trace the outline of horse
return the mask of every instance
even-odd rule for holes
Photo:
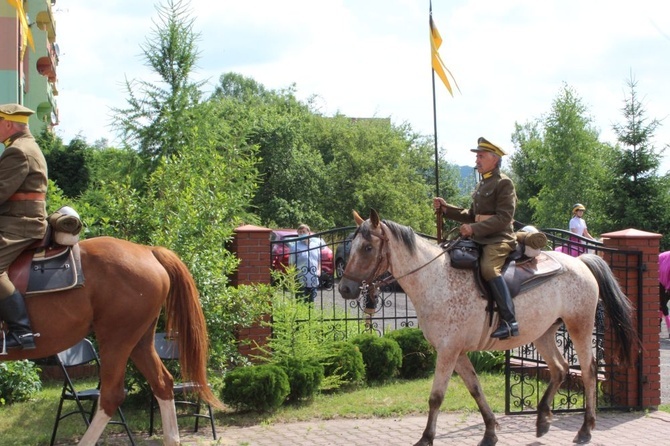
[[[165,308],[166,331],[177,334],[181,369],[184,379],[196,383],[198,396],[218,409],[223,406],[207,385],[208,335],[196,285],[186,265],[173,251],[163,247],[152,247],[110,237],[96,237],[79,242],[81,264],[85,280],[84,286],[61,291],[27,295],[25,301],[35,337],[36,348],[31,350],[11,349],[0,360],[36,359],[52,356],[72,346],[92,332],[96,335],[101,363],[100,375],[101,387],[98,408],[79,445],[95,445],[105,427],[125,398],[124,381],[126,366],[129,358],[146,379],[158,401],[162,419],[164,444],[170,446],[180,444],[173,390],[173,378],[161,361],[154,347],[154,335],[161,310]]]
[[[415,308],[419,325],[426,339],[435,347],[437,354],[435,373],[428,403],[429,411],[426,428],[416,446],[429,446],[433,444],[438,414],[452,373],[457,372],[477,404],[485,425],[485,434],[479,446],[494,446],[498,440],[496,435],[497,421],[487,402],[474,368],[466,353],[481,350],[509,350],[532,342],[547,363],[551,379],[537,409],[536,434],[539,438],[547,433],[552,421],[551,403],[557,390],[568,373],[569,365],[556,346],[555,334],[563,322],[568,330],[579,358],[584,385],[585,403],[584,421],[573,441],[580,444],[589,442],[595,425],[596,367],[591,343],[596,307],[600,298],[610,319],[619,350],[618,359],[627,364],[637,338],[632,316],[632,307],[605,261],[593,254],[583,254],[578,259],[562,253],[544,253],[560,262],[565,272],[515,297],[516,317],[519,324],[519,336],[499,340],[489,337],[497,326],[497,312],[491,325],[486,309],[487,301],[481,297],[472,270],[453,269],[442,247],[416,235],[410,227],[380,219],[376,211],[372,210],[368,219],[364,221],[355,211],[354,216],[358,228],[351,243],[349,260],[339,284],[339,292],[346,299],[358,299],[362,289],[366,290],[380,274],[389,271],[405,291]]]

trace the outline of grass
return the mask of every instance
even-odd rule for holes
[[[396,417],[428,413],[427,402],[433,379],[422,379],[409,381],[397,381],[390,384],[371,386],[345,392],[316,395],[313,400],[296,404],[286,404],[273,413],[239,413],[225,410],[216,412],[216,425],[222,427],[220,433],[223,437],[223,429],[228,426],[245,426],[265,424],[277,424],[318,419]],[[62,383],[48,381],[41,392],[32,401],[0,407],[0,446],[40,446],[49,444]],[[149,423],[148,402],[131,398],[123,404],[123,410],[139,445],[161,444],[155,441],[146,442]],[[473,412],[479,410],[458,376],[454,376],[451,381],[442,407],[443,411]],[[489,403],[495,413],[504,413],[504,376],[500,374],[481,374],[480,379]],[[59,445],[76,443],[85,430],[82,419],[73,416],[61,422],[57,439]],[[104,445],[125,444],[126,438],[121,426],[107,425],[99,444]],[[192,425],[190,420],[179,420],[183,431],[190,430]],[[670,405],[663,405],[659,409],[670,413]]]

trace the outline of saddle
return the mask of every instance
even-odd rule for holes
[[[550,251],[541,251],[536,257],[528,257],[524,255],[525,248],[522,243],[517,243],[517,249],[509,255],[502,269],[502,275],[507,285],[512,298],[522,293],[538,286],[549,280],[555,276],[561,274],[566,271],[562,264],[556,260],[554,252]],[[495,307],[495,301],[489,289],[489,286],[482,279],[479,268],[474,270],[475,276],[475,280],[481,292],[481,296],[488,300],[487,311],[491,323]]]
[[[24,296],[42,293],[66,290],[84,285],[84,279],[78,242],[78,233],[80,228],[73,228],[72,218],[63,218],[63,215],[79,218],[74,210],[62,208],[48,218],[49,224],[44,238],[36,241],[25,249],[9,267],[8,274],[10,279],[18,291]],[[68,231],[63,231],[63,221],[70,222]],[[57,219],[61,221],[61,225],[56,224]],[[71,233],[76,230],[76,234]]]

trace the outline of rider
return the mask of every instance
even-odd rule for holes
[[[26,247],[45,236],[47,226],[46,215],[47,168],[44,156],[29,130],[28,119],[35,112],[19,104],[2,104],[0,108],[0,142],[6,147],[0,156],[0,319],[4,320],[8,329],[5,338],[7,348],[35,349],[34,338],[23,296],[16,289],[6,273],[10,265]]]
[[[489,285],[499,309],[500,324],[490,337],[503,339],[513,336],[518,336],[519,330],[512,299],[505,281],[501,274],[501,270],[508,255],[516,248],[517,240],[513,228],[514,214],[517,200],[514,185],[511,179],[500,172],[501,159],[506,153],[499,147],[480,137],[476,148],[470,150],[476,153],[476,168],[482,177],[473,194],[473,201],[469,210],[448,204],[442,197],[435,197],[433,201],[434,209],[442,212],[446,217],[463,223],[459,229],[461,237],[471,238],[483,247],[480,261],[481,275]]]

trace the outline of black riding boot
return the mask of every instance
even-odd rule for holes
[[[26,350],[35,348],[34,338],[29,319],[25,305],[24,298],[17,290],[13,294],[6,298],[0,300],[0,318],[5,322],[8,329],[5,335],[7,349],[20,348]]]
[[[518,328],[518,324],[515,318],[515,311],[513,301],[503,277],[500,276],[493,279],[488,282],[496,302],[499,310],[500,320],[499,326],[491,335],[492,338],[496,338],[505,339],[511,336],[518,336],[519,332]]]

